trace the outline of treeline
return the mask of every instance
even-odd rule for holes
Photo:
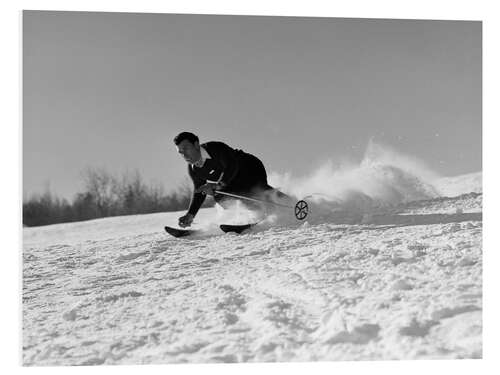
[[[191,193],[191,183],[187,179],[177,191],[166,193],[161,185],[147,186],[138,172],[126,173],[119,177],[114,176],[103,169],[88,168],[82,174],[84,190],[76,194],[72,202],[58,197],[48,191],[40,195],[34,195],[23,202],[23,225],[28,226],[36,226],[67,222],[80,221],[113,216],[151,213],[184,210],[189,204]],[[208,199],[204,206],[210,205]]]

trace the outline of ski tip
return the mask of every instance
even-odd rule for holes
[[[164,229],[167,233],[173,236],[178,238],[188,236],[196,232],[195,231],[195,230],[186,229],[172,228],[174,227],[165,226]]]

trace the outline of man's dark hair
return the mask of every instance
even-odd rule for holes
[[[194,134],[189,132],[180,132],[174,139],[174,141],[175,145],[179,145],[182,141],[187,140],[191,143],[194,144],[195,142],[199,142],[199,138]]]

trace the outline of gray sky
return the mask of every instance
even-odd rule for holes
[[[186,175],[185,162],[178,157],[171,138],[180,131],[189,130],[198,134],[202,141],[220,140],[254,154],[263,160],[269,172],[292,172],[296,177],[306,174],[323,160],[350,157],[360,160],[368,140],[372,138],[421,159],[442,175],[454,175],[481,170],[481,22],[388,20],[186,15],[24,11],[23,22],[23,172],[25,194],[43,192],[48,184],[53,192],[70,199],[81,187],[80,172],[87,166],[104,167],[113,172],[138,169],[146,180],[161,182],[168,188],[176,187]]]

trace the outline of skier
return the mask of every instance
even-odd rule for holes
[[[182,132],[173,139],[178,152],[188,164],[188,173],[193,182],[194,190],[187,213],[179,218],[179,226],[184,227],[190,226],[199,209],[203,203],[207,194],[213,196],[217,203],[224,207],[230,198],[224,195],[215,193],[217,191],[226,192],[251,197],[261,197],[266,194],[268,198],[273,193],[280,198],[289,197],[276,190],[268,184],[266,171],[262,162],[255,156],[237,149],[232,148],[223,142],[213,141],[200,144],[199,139],[195,134],[188,132]]]

